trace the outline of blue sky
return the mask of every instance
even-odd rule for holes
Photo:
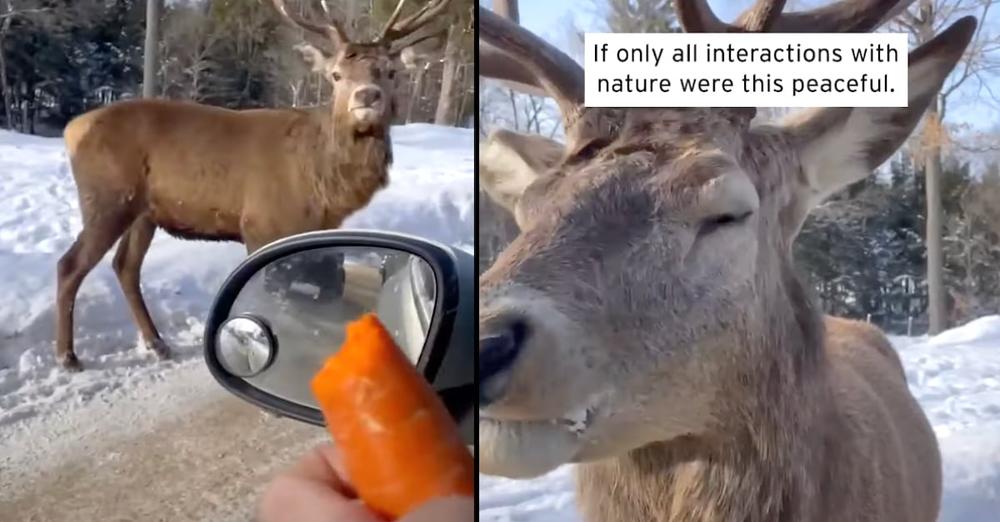
[[[568,43],[568,20],[572,19],[577,27],[583,30],[603,30],[597,6],[600,2],[592,0],[523,0],[519,1],[521,24],[544,38],[561,47]],[[950,104],[948,120],[952,123],[968,123],[979,129],[997,128],[1000,121],[1000,110],[978,101],[978,85],[966,85],[956,98]],[[711,4],[721,19],[732,20],[755,0],[711,0]],[[800,6],[817,5],[830,0],[789,1],[788,4]],[[995,17],[991,16],[985,29],[995,33]],[[990,84],[994,92],[1000,93],[1000,87],[995,79],[991,79]],[[490,5],[489,0],[478,0],[481,5]]]

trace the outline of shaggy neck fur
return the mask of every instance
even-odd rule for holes
[[[358,133],[348,114],[332,109],[332,119],[328,111],[319,119],[322,130],[320,147],[324,148],[323,163],[317,170],[319,174],[313,180],[312,187],[324,203],[326,228],[336,228],[349,215],[367,205],[377,191],[387,186],[389,179],[389,169],[393,160],[389,125],[377,125]]]
[[[813,519],[824,509],[820,495],[824,486],[815,477],[837,476],[834,470],[822,469],[825,463],[837,462],[838,442],[830,437],[829,391],[824,378],[825,366],[821,350],[823,333],[822,320],[799,282],[787,268],[775,294],[788,296],[777,305],[754,307],[768,312],[762,317],[745,316],[740,327],[740,359],[720,378],[731,384],[712,408],[718,426],[703,433],[651,444],[614,460],[577,466],[578,497],[587,522],[653,521],[672,522],[770,522]]]

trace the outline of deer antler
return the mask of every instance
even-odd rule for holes
[[[401,12],[405,0],[400,1],[375,43],[380,43],[401,39],[424,26],[443,13],[451,0],[430,0],[418,11],[400,21],[396,22]]]
[[[380,33],[376,41],[384,41],[387,35],[399,17],[406,2],[406,0],[400,0]],[[427,9],[427,3],[423,8]]]
[[[781,13],[786,0],[760,0],[738,17],[736,22],[731,24],[720,20],[709,6],[707,0],[675,0],[675,7],[680,23],[686,32],[774,32],[778,33],[867,32],[875,29],[904,10],[914,0],[843,0],[808,11]]]
[[[304,19],[286,8],[284,0],[273,0],[273,4],[277,10],[285,20],[301,28],[318,36],[326,38],[332,41],[338,47],[349,42],[350,40],[340,23],[335,19],[326,24],[318,24]]]
[[[479,38],[486,43],[507,54],[511,59],[498,62],[494,59],[485,64],[480,56],[480,75],[485,71],[497,74],[492,78],[518,83],[536,84],[553,97],[559,106],[565,120],[571,119],[584,102],[584,72],[581,66],[566,54],[524,28],[480,6],[479,11]],[[518,72],[515,63],[519,63],[536,81],[528,83],[529,76]]]
[[[498,80],[505,84],[513,90],[539,96],[548,96],[548,93],[544,91],[530,71],[525,68],[524,64],[514,59],[491,45],[485,44],[479,46],[479,74],[484,77]]]

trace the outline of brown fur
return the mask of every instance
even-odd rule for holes
[[[883,333],[867,324],[822,316],[794,270],[790,247],[809,209],[827,195],[868,174],[904,141],[971,39],[976,22],[965,18],[910,54],[909,107],[892,109],[822,109],[806,112],[781,125],[749,126],[751,111],[727,109],[606,109],[572,106],[566,116],[568,140],[562,158],[552,158],[553,140],[504,132],[492,134],[481,155],[489,194],[513,213],[521,231],[480,279],[480,332],[487,339],[503,338],[513,322],[521,324],[516,359],[479,388],[490,400],[480,411],[480,470],[517,478],[533,476],[575,461],[580,507],[587,522],[799,521],[930,522],[937,518],[941,495],[941,462],[934,432],[907,386],[900,360]],[[485,33],[526,61],[534,60],[527,37],[486,16]],[[575,89],[570,78],[547,78],[567,106]]]
[[[113,264],[135,320],[146,342],[163,357],[168,351],[153,324],[139,290],[139,268],[157,227],[181,238],[244,242],[249,253],[275,240],[298,233],[339,227],[346,217],[368,204],[376,192],[388,184],[388,169],[392,161],[389,125],[396,105],[392,99],[363,102],[372,89],[392,93],[389,49],[381,44],[346,43],[332,57],[309,45],[301,48],[307,60],[336,86],[331,106],[312,109],[264,109],[237,111],[184,102],[157,100],[126,101],[97,109],[73,119],[63,131],[78,192],[84,230],[58,264],[57,329],[56,353],[60,362],[71,370],[80,368],[72,347],[72,304],[82,280],[118,238],[122,238]],[[369,109],[362,108],[358,118],[354,109],[363,103],[373,103]]]
[[[905,521],[934,520],[940,504],[940,463],[933,431],[907,388],[900,360],[882,333],[866,324],[832,318],[821,321],[812,300],[794,274],[782,215],[797,171],[787,139],[764,128],[736,136],[728,119],[713,119],[708,111],[648,111],[628,113],[621,135],[593,155],[585,172],[569,175],[553,172],[533,183],[516,204],[522,231],[481,279],[483,329],[489,330],[495,299],[512,287],[526,287],[548,295],[573,323],[601,326],[579,350],[615,345],[613,353],[583,353],[585,368],[599,368],[607,380],[643,369],[660,372],[661,385],[622,384],[633,395],[664,393],[664,414],[675,410],[674,400],[706,405],[706,411],[673,415],[685,419],[675,438],[642,444],[613,459],[582,463],[577,468],[580,506],[587,521]],[[717,263],[700,256],[688,224],[700,214],[699,188],[721,167],[712,150],[722,150],[749,175],[763,202],[755,217],[756,249],[734,233],[700,248],[719,249]],[[557,349],[522,354],[504,401],[490,411],[502,418],[531,418],[543,411],[555,413],[591,388],[573,383],[584,375]],[[747,284],[732,280],[724,267],[756,274]],[[720,349],[718,359],[691,359],[699,351]],[[655,353],[670,354],[664,367]]]

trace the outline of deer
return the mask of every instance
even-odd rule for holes
[[[272,0],[283,21],[300,28],[318,44],[302,43],[295,47],[309,66],[334,86],[331,101],[324,107],[233,110],[187,102],[156,99],[127,100],[96,109],[72,119],[63,130],[69,161],[78,192],[83,229],[57,264],[56,362],[75,372],[83,368],[73,348],[73,309],[80,284],[115,242],[119,242],[112,265],[145,346],[163,359],[171,353],[151,319],[140,290],[140,268],[157,228],[181,239],[242,242],[249,254],[274,241],[298,233],[338,228],[347,216],[366,206],[377,192],[389,183],[388,170],[392,162],[390,127],[397,103],[391,94],[402,40],[441,16],[451,0],[431,0],[405,18],[401,16],[405,0],[400,0],[381,31],[370,41],[351,40],[340,21],[316,22],[288,10],[283,0]]]
[[[584,71],[577,62],[530,31],[479,6],[479,46],[505,59],[479,67],[493,79],[545,91],[558,105],[566,135],[563,141],[497,129],[481,144],[479,170],[488,195],[512,214],[520,230],[479,279],[479,472],[512,478],[532,478],[571,463],[580,515],[588,522],[694,521],[931,522],[941,509],[942,462],[933,428],[909,389],[901,360],[882,331],[864,322],[825,316],[793,265],[791,246],[810,209],[840,189],[871,174],[901,146],[970,44],[978,25],[974,17],[961,18],[908,54],[908,106],[893,108],[815,108],[772,122],[753,122],[753,108],[601,108],[584,106]],[[784,0],[759,0],[733,22],[721,20],[704,0],[674,0],[679,23],[686,32],[869,32],[908,7],[910,0],[845,0],[812,10],[784,13]]]

